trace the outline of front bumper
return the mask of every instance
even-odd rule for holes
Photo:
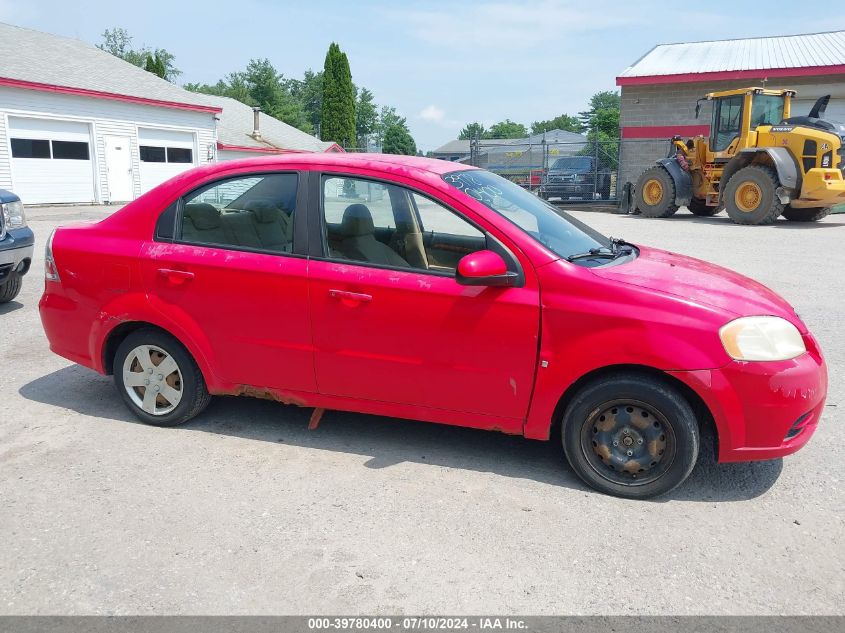
[[[804,336],[808,351],[795,359],[775,362],[732,362],[721,369],[670,373],[687,384],[701,397],[713,416],[718,435],[718,462],[734,462],[773,459],[794,453],[806,444],[816,430],[824,408],[828,381],[827,367],[814,339],[808,334]]]
[[[837,169],[812,168],[806,174],[803,179],[799,200],[795,199],[790,202],[791,206],[797,208],[827,207],[845,203],[845,180],[841,171]]]
[[[563,198],[574,197],[592,197],[594,193],[594,187],[592,183],[551,183],[542,185],[540,191],[548,197],[559,197]]]
[[[4,284],[8,279],[11,272],[15,272],[22,275],[27,273],[31,265],[34,249],[34,235],[28,227],[17,229],[11,229],[0,243],[0,285]]]

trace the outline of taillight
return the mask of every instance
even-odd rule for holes
[[[54,229],[51,233],[47,241],[45,248],[45,279],[51,281],[60,282],[57,266],[56,266],[52,251],[52,243],[56,230]]]

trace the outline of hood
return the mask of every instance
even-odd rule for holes
[[[657,249],[638,247],[641,253],[635,260],[621,265],[590,269],[592,273],[606,279],[626,283],[677,296],[726,311],[737,316],[771,315],[783,317],[797,326],[802,333],[807,331],[790,304],[777,294],[762,284],[728,269],[696,259]]]

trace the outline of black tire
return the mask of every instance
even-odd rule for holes
[[[132,332],[119,346],[115,354],[113,367],[114,381],[119,393],[132,413],[145,423],[156,426],[169,427],[184,423],[202,412],[209,404],[211,397],[208,391],[201,372],[195,360],[180,342],[172,336],[160,330],[152,328],[144,328]],[[144,410],[129,393],[130,388],[142,399],[147,387],[140,386],[127,388],[124,383],[124,365],[129,355],[140,346],[152,346],[163,351],[175,361],[179,376],[177,383],[181,394],[181,399],[176,406],[167,412],[152,414]],[[170,373],[165,379],[171,378],[175,373]],[[155,403],[152,408],[158,408]]]
[[[784,210],[782,215],[789,221],[798,222],[808,222],[819,221],[831,213],[832,207],[806,208],[794,208],[787,206]]]
[[[784,207],[775,193],[779,185],[779,180],[776,172],[773,168],[763,165],[749,165],[739,170],[731,176],[724,190],[723,199],[727,212],[733,222],[745,225],[763,225],[772,223],[783,213]],[[759,197],[755,207],[749,206],[744,210],[737,204],[737,191],[746,184],[756,185],[759,190]]]
[[[671,216],[679,209],[675,202],[676,190],[672,177],[664,167],[658,165],[650,168],[643,172],[637,181],[635,197],[636,206],[644,217],[655,218],[666,218]],[[660,183],[661,195],[658,200],[651,200],[652,203],[646,202],[645,188],[652,179]]]
[[[704,199],[692,198],[687,207],[692,214],[701,217],[710,217],[715,215],[720,212],[721,208],[714,206],[707,206]]]
[[[570,465],[585,483],[603,493],[631,499],[645,499],[665,494],[677,487],[689,476],[697,460],[700,442],[698,424],[691,406],[673,386],[656,378],[629,372],[621,372],[606,376],[586,385],[572,398],[563,415],[561,429],[563,448]]]
[[[10,272],[6,282],[0,289],[0,304],[12,301],[19,293],[22,287],[22,276],[15,272]]]

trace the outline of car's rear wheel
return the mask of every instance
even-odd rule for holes
[[[22,287],[22,276],[16,272],[10,272],[9,277],[4,285],[0,289],[0,304],[12,301],[19,293]]]
[[[562,423],[562,438],[564,451],[572,469],[590,486],[604,493],[627,498],[642,499],[665,494],[681,484],[691,472],[697,459],[699,447],[699,433],[696,417],[690,405],[676,389],[659,379],[632,373],[620,373],[607,376],[586,385],[572,398],[564,413]]]
[[[152,328],[144,328],[131,333],[118,347],[114,360],[114,380],[120,394],[132,412],[145,423],[158,426],[174,426],[185,422],[200,413],[210,403],[210,397],[202,375],[195,361],[182,344],[168,334]]]

